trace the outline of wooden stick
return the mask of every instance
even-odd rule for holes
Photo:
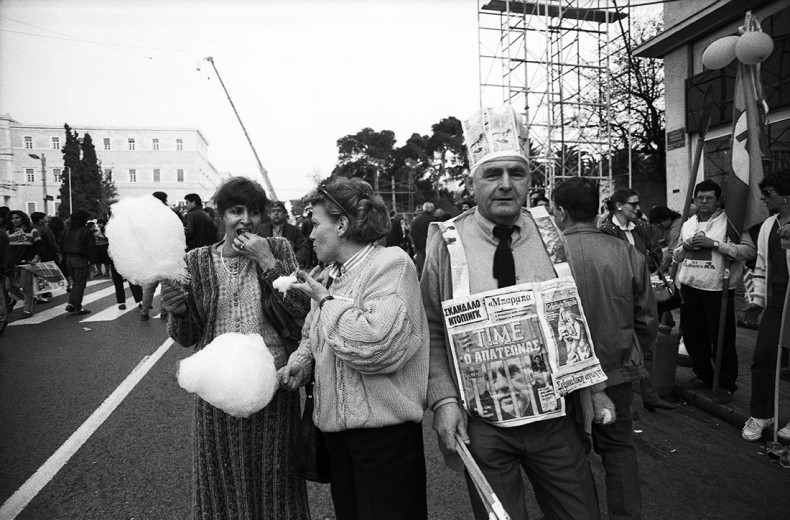
[[[460,436],[456,433],[456,449],[461,458],[483,501],[486,506],[486,510],[489,511],[489,517],[492,512],[497,520],[510,520],[510,518],[477,464],[472,457],[471,454]]]
[[[727,309],[729,297],[730,260],[725,257],[724,262],[724,274],[722,284],[722,293],[719,317],[717,341],[715,356],[713,385],[712,386],[712,391],[714,399],[721,398],[719,386],[720,381],[723,351],[723,346],[726,326],[727,314]]]

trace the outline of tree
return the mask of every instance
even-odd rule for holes
[[[617,138],[617,148],[631,148],[641,156],[650,158],[656,169],[647,175],[665,178],[666,166],[664,102],[664,79],[663,62],[656,58],[641,58],[633,55],[632,49],[659,33],[663,26],[659,19],[635,20],[631,22],[630,32],[625,35],[626,52],[616,54],[612,59],[611,98],[612,112],[610,121]]]
[[[73,211],[69,204],[70,196],[75,209],[86,209],[92,216],[101,217],[106,217],[108,207],[117,195],[117,190],[111,178],[104,179],[91,137],[87,132],[81,140],[78,133],[65,124],[66,141],[62,151],[64,162],[64,173],[60,189],[61,203],[59,213],[62,217],[66,217]],[[71,180],[71,194],[69,190],[69,176]]]
[[[344,136],[337,141],[339,154],[338,163],[331,176],[361,177],[374,186],[378,186],[378,179],[392,167],[394,148],[396,140],[394,132],[388,130],[376,131],[371,128],[367,127],[355,134]]]
[[[464,147],[462,123],[456,118],[452,116],[441,120],[432,126],[432,133],[427,143],[427,151],[437,160],[432,177],[438,189],[440,182],[448,180],[459,180],[468,169],[468,160]]]

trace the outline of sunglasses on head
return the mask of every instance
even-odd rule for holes
[[[334,204],[338,207],[345,216],[350,219],[351,217],[342,205],[327,191],[325,183],[320,183],[317,190],[326,197]]]

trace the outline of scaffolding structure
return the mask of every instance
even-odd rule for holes
[[[598,179],[604,192],[612,189],[612,145],[610,85],[612,81],[610,59],[613,53],[624,51],[623,18],[628,18],[612,1],[600,0],[478,0],[478,15],[480,108],[510,103],[521,114],[529,131],[530,147],[529,156],[534,185],[548,189],[561,179],[580,175]]]

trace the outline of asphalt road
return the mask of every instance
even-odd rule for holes
[[[64,296],[35,308],[40,319],[10,326],[0,340],[0,519],[190,519],[191,425],[191,397],[178,387],[175,378],[177,362],[190,353],[176,344],[166,347],[165,323],[158,319],[141,323],[133,306],[124,315],[116,311],[109,281],[92,284],[87,293],[98,299],[86,305],[94,313],[78,317],[63,314]],[[741,441],[738,429],[688,405],[674,412],[646,413],[639,403],[633,429],[639,457],[645,519],[790,519],[790,471],[766,460],[763,445]],[[445,469],[430,427],[430,412],[424,422],[429,494],[429,514],[432,519],[471,519],[468,495],[462,476]],[[75,443],[86,423],[128,377],[134,377],[147,362],[152,367],[97,427]],[[334,519],[328,486],[309,484],[310,502],[314,519]],[[594,454],[592,464],[605,513],[603,469]],[[53,465],[53,454],[61,454],[70,446],[74,455],[59,457]],[[45,468],[61,466],[51,478],[42,475]],[[24,504],[17,516],[9,512],[10,504]],[[533,504],[529,517],[540,518],[540,512]],[[16,320],[18,310],[9,316]]]

